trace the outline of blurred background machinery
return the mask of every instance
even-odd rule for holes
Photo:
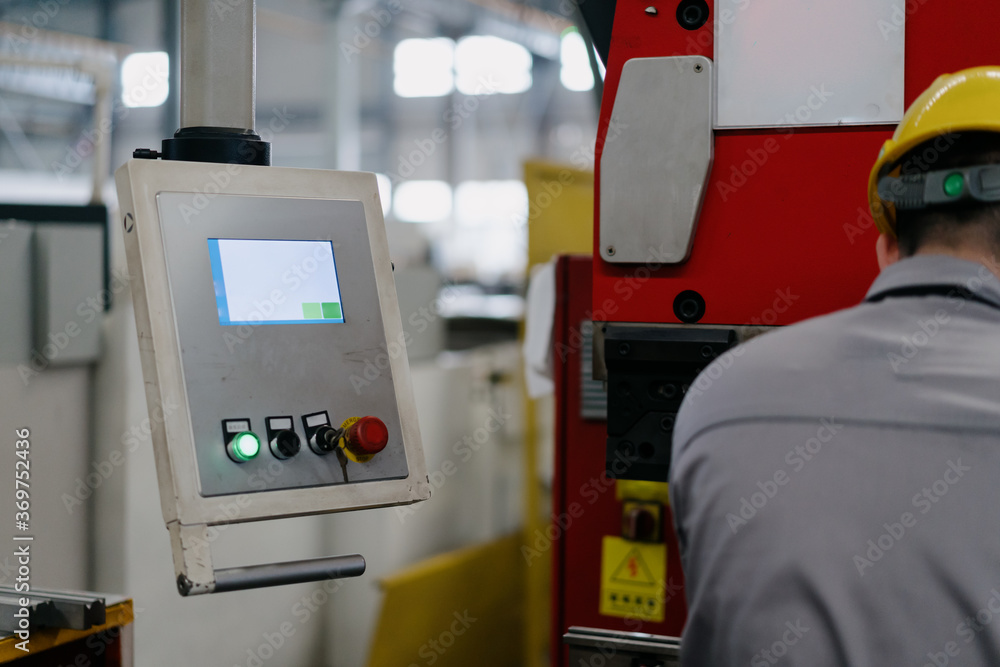
[[[586,36],[574,26],[574,6],[557,3],[446,2],[258,2],[257,127],[278,166],[364,170],[378,173],[433,500],[417,506],[293,520],[274,526],[217,525],[211,547],[220,566],[334,554],[348,543],[368,558],[364,579],[181,601],[171,581],[150,574],[170,570],[167,534],[159,523],[154,469],[127,272],[109,166],[124,163],[136,146],[154,145],[177,129],[179,3],[172,0],[34,0],[0,6],[0,213],[7,222],[0,223],[0,360],[0,426],[32,430],[37,545],[32,577],[39,587],[120,591],[135,601],[134,644],[138,664],[349,665],[465,664],[472,649],[499,665],[543,664],[547,651],[548,567],[523,555],[524,537],[546,523],[551,450],[551,399],[526,400],[519,342],[529,255],[528,231],[541,211],[562,210],[562,187],[590,195],[601,73]],[[0,580],[11,581],[13,560],[0,554]],[[0,474],[11,474],[14,461],[2,460]],[[0,533],[14,530],[6,516]],[[496,573],[485,587],[482,571]],[[542,169],[555,179],[533,178]]]

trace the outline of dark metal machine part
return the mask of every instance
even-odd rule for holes
[[[603,327],[604,354],[608,391],[608,414],[606,460],[607,475],[612,478],[665,482],[669,471],[674,422],[682,401],[689,387],[706,366],[738,342],[737,330],[724,328],[640,327],[608,324]]]
[[[85,593],[59,592],[33,589],[28,593],[17,592],[13,587],[0,586],[0,631],[9,633],[19,629],[18,619],[13,615],[21,609],[20,598],[29,597],[29,628],[43,627],[64,628],[76,630],[86,630],[96,625],[103,625],[106,621],[106,607],[104,598]]]
[[[573,626],[563,637],[563,641],[569,648],[569,665],[589,665],[600,664],[606,667],[667,667],[679,664],[680,642],[679,638],[648,634],[603,630]]]
[[[576,3],[584,22],[602,62],[606,66],[608,62],[612,37],[612,30],[616,6],[616,0],[606,0],[602,2],[580,2]]]

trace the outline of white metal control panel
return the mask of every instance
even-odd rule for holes
[[[147,398],[151,414],[164,417],[151,420],[164,520],[189,525],[253,520],[408,503],[429,498],[429,492],[376,180],[373,174],[133,159],[116,173]]]

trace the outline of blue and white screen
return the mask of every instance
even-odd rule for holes
[[[332,241],[224,239],[208,239],[209,252],[219,319],[221,325],[295,324],[310,323],[341,323],[345,322]]]

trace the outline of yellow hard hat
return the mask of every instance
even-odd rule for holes
[[[868,190],[869,203],[877,227],[881,233],[895,235],[895,210],[892,204],[883,202],[878,194],[878,181],[898,169],[900,159],[917,146],[946,134],[975,131],[1000,132],[1000,67],[989,66],[969,69],[939,77],[908,109],[891,139],[885,143],[871,172]]]

